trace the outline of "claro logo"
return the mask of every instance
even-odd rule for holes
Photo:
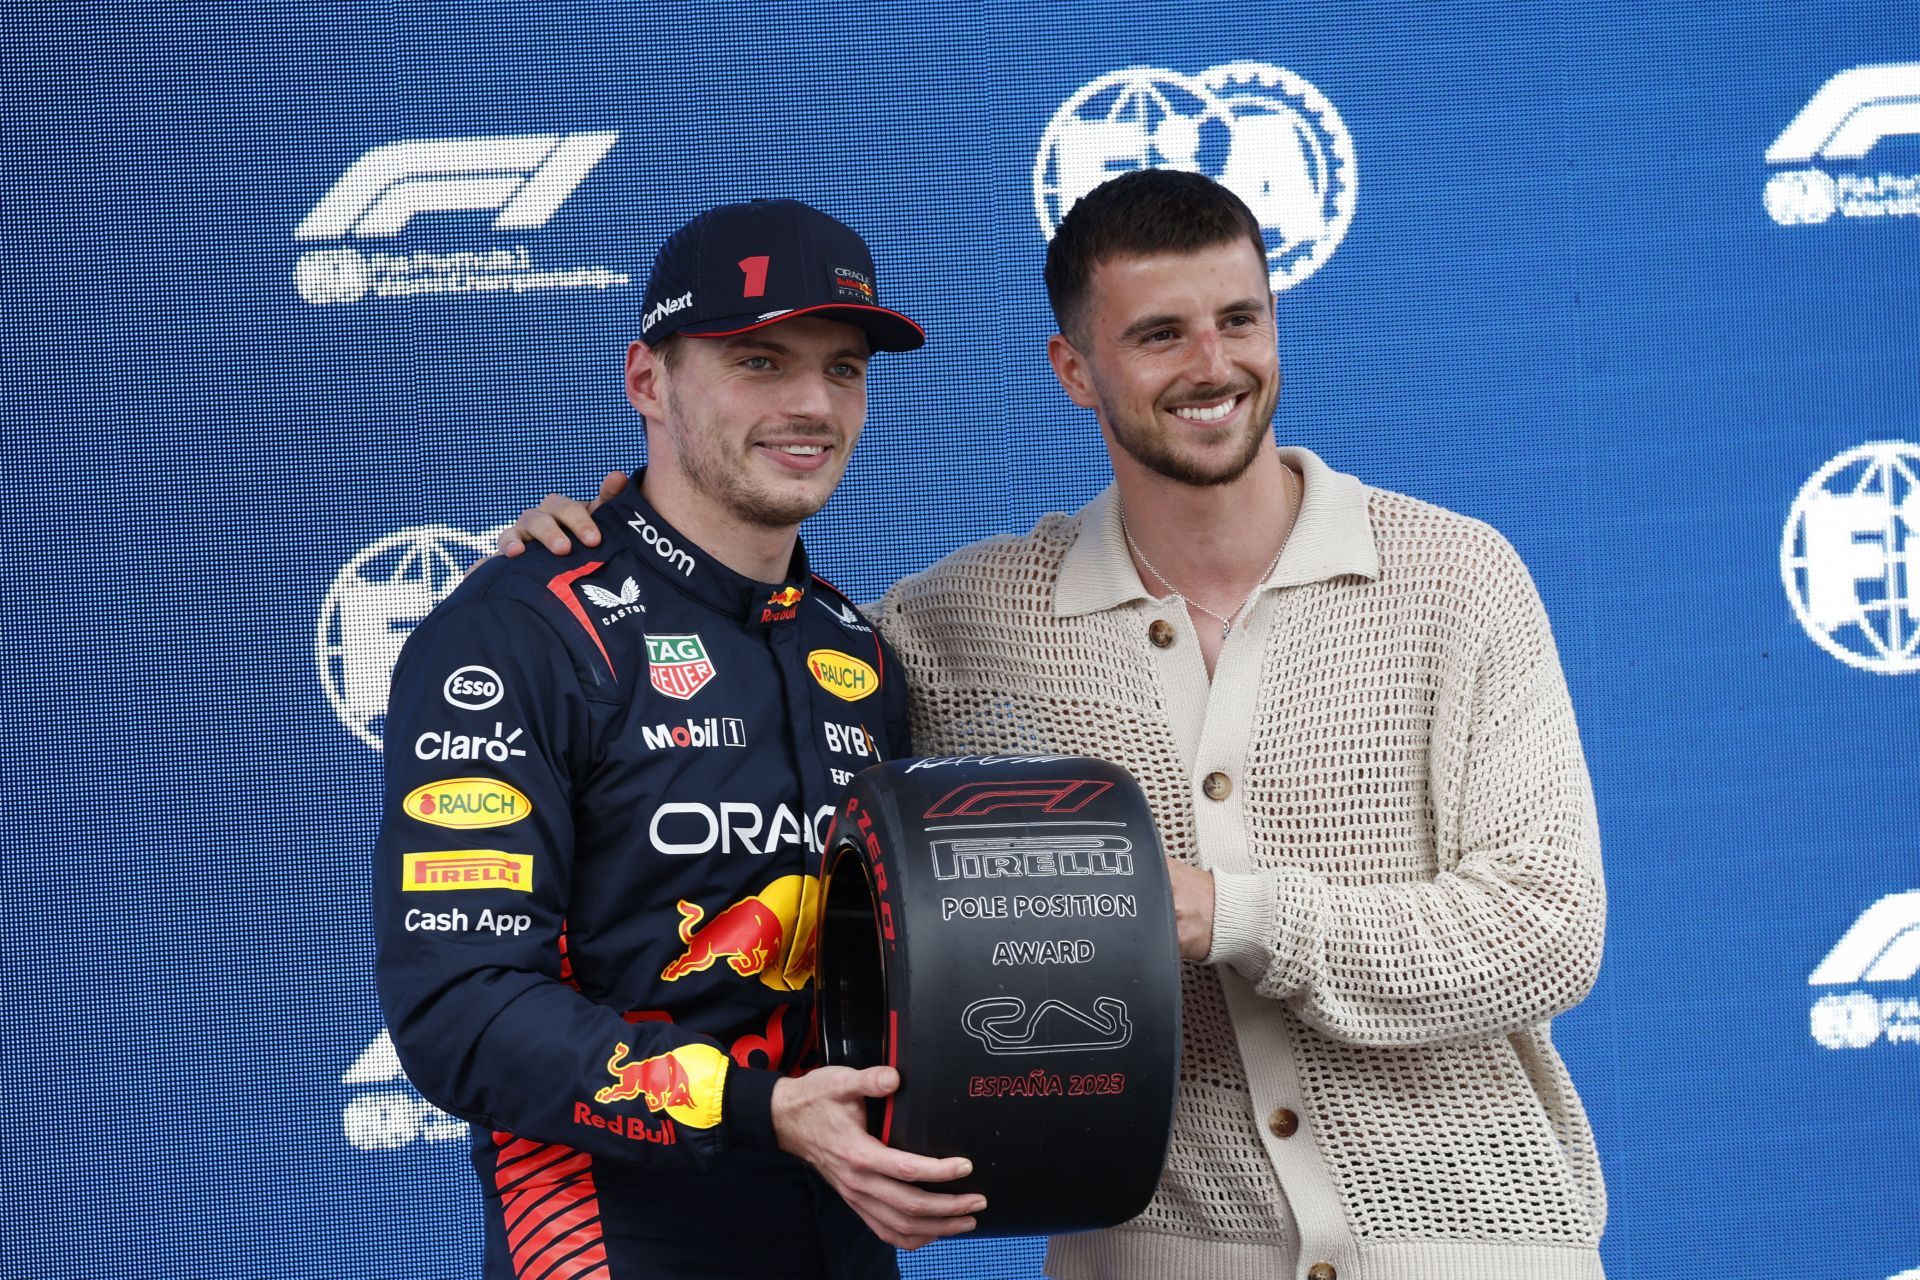
[[[530,800],[515,788],[495,780],[479,778],[455,778],[427,784],[409,793],[403,803],[404,813],[418,821],[452,829],[476,829],[506,826],[520,821],[534,811]]]

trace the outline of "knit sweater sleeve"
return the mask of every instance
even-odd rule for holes
[[[1211,963],[1229,965],[1269,998],[1285,1000],[1310,1027],[1337,1040],[1381,1047],[1427,1045],[1507,1033],[1539,1023],[1583,1000],[1597,976],[1604,931],[1605,897],[1592,792],[1566,684],[1542,602],[1516,552],[1489,530],[1492,554],[1481,578],[1479,659],[1461,664],[1471,687],[1443,693],[1468,699],[1466,742],[1453,767],[1437,770],[1433,808],[1441,870],[1428,881],[1343,885],[1294,866],[1215,875],[1216,916]]]

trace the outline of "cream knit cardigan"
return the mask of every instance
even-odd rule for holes
[[[1168,1166],[1150,1207],[1121,1228],[1056,1239],[1047,1259],[1051,1276],[1298,1278],[1324,1263],[1342,1280],[1544,1280],[1597,1277],[1606,1199],[1592,1136],[1572,1083],[1549,1039],[1549,1018],[1582,1000],[1597,976],[1605,899],[1592,797],[1568,693],[1542,604],[1517,554],[1491,527],[1337,473],[1304,449],[1283,455],[1306,476],[1304,508],[1248,630],[1265,630],[1265,645],[1237,667],[1224,654],[1205,705],[1246,708],[1225,737],[1242,748],[1230,825],[1198,786],[1209,767],[1179,745],[1164,663],[1147,638],[1149,622],[1184,612],[1148,596],[1124,554],[1111,490],[1074,516],[1047,515],[1027,535],[986,539],[897,584],[875,614],[911,676],[913,745],[920,754],[1056,750],[1120,762],[1143,784],[1169,855],[1216,871],[1216,936],[1209,962],[1185,964],[1182,1074]],[[1266,1117],[1283,1106],[1301,1118],[1293,1137],[1271,1134]]]

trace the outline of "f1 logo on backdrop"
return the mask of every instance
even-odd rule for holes
[[[496,230],[527,230],[542,227],[618,139],[617,131],[479,138],[402,141],[376,146],[351,165],[294,232],[298,240],[397,236],[418,213],[499,210],[491,226]]]
[[[1920,566],[1920,446],[1898,441],[1865,443],[1830,459],[1802,488],[1792,504],[1783,534],[1780,558],[1783,585],[1796,616],[1808,636],[1823,650],[1850,666],[1880,674],[1895,675],[1920,671],[1920,592],[1916,592],[1915,569]]]
[[[436,525],[410,528],[381,537],[351,557],[336,576],[320,608],[315,634],[314,657],[321,685],[340,723],[374,750],[380,751],[393,667],[409,633],[456,585],[474,564],[492,553],[495,535]]]
[[[1920,992],[1912,981],[1920,974],[1920,890],[1885,895],[1865,910],[1808,977],[1809,986],[1829,989],[1814,1001],[1810,1015],[1811,1037],[1824,1047],[1835,1050],[1868,1048],[1884,1037],[1887,1042],[1920,1045]],[[1877,985],[1885,993],[1887,984],[1908,984],[1907,990],[1884,994],[1858,988]]]
[[[417,226],[422,215],[493,213],[490,231],[524,232],[542,229],[619,139],[616,131],[469,138],[406,140],[377,145],[351,164],[303,218],[293,234],[296,241],[392,239]],[[385,299],[512,294],[583,287],[601,289],[629,284],[629,276],[600,267],[538,268],[524,244],[484,243],[416,252],[392,251],[364,252],[354,247],[314,248],[301,255],[294,268],[294,281],[301,298],[315,304],[355,302],[369,296]]]
[[[1774,172],[1765,186],[1765,204],[1770,217],[1782,226],[1825,223],[1836,213],[1853,217],[1920,216],[1920,173],[1863,172],[1857,164],[1888,139],[1920,136],[1920,62],[1853,67],[1834,76],[1821,87],[1768,148],[1764,158],[1769,165],[1808,166]]]
[[[1346,232],[1355,211],[1357,170],[1352,138],[1332,103],[1313,85],[1288,69],[1255,62],[1232,62],[1189,76],[1163,68],[1131,67],[1105,74],[1080,87],[1058,108],[1043,132],[1033,171],[1033,200],[1043,232],[1050,239],[1068,209],[1096,186],[1126,171],[1154,167],[1205,173],[1243,199],[1261,223],[1268,248],[1270,287],[1279,292],[1302,282],[1329,259]]]

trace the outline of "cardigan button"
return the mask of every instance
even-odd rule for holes
[[[1337,1270],[1331,1263],[1319,1262],[1309,1268],[1307,1274],[1308,1280],[1337,1280]]]
[[[1175,631],[1172,625],[1164,619],[1155,619],[1148,628],[1148,638],[1155,647],[1165,649],[1173,644],[1175,637]]]
[[[1270,1116],[1268,1127],[1276,1137],[1284,1139],[1292,1136],[1298,1131],[1298,1116],[1293,1110],[1278,1107]]]
[[[1232,785],[1228,775],[1223,772],[1216,771],[1207,775],[1202,784],[1202,789],[1207,797],[1216,801],[1224,801],[1231,793]]]

